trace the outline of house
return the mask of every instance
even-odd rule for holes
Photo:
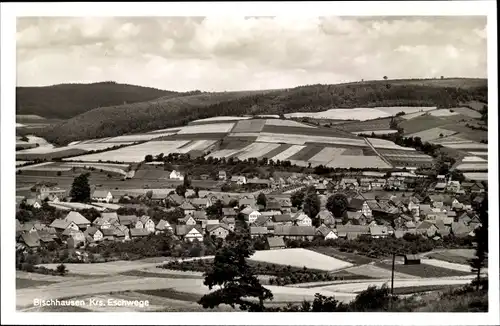
[[[282,215],[277,215],[273,216],[273,222],[278,225],[286,225],[290,226],[293,224],[293,220],[290,214],[280,214]]]
[[[182,204],[185,200],[183,197],[175,193],[167,196],[167,201],[173,205],[174,206],[178,206]]]
[[[231,231],[231,230],[227,225],[221,224],[215,224],[213,225],[207,225],[206,230],[209,235],[217,238],[224,239],[228,236]]]
[[[254,222],[254,226],[265,226],[263,227],[273,226],[274,224],[271,216],[260,215]]]
[[[277,211],[281,212],[282,208],[280,201],[276,200],[268,200],[266,204],[266,210],[271,211],[269,210]]]
[[[372,216],[372,210],[368,204],[366,200],[359,198],[352,198],[348,206],[348,211],[361,212],[366,218],[370,219]]]
[[[227,176],[226,171],[222,171],[222,170],[218,172],[218,179],[221,180],[226,180],[227,178]]]
[[[281,207],[280,210],[284,213],[290,213],[292,208],[292,204],[290,198],[282,198],[284,199],[279,199],[278,201]],[[269,208],[272,209],[274,208]]]
[[[222,224],[223,224],[227,225],[232,232],[234,232],[235,226],[235,218],[229,217],[223,217],[220,222]]]
[[[340,183],[340,188],[346,190],[357,190],[359,186],[358,182],[356,179],[348,178],[343,178]]]
[[[321,236],[322,237],[326,240],[332,239],[333,240],[338,238],[337,234],[331,229],[325,225],[324,224],[317,228],[316,233],[316,234]]]
[[[269,187],[271,182],[269,180],[256,178],[251,178],[253,179],[247,179],[246,184],[251,184],[264,186]]]
[[[191,200],[191,204],[196,207],[200,209],[203,209],[211,206],[212,205],[212,201],[208,197],[206,198],[195,198]]]
[[[320,220],[321,223],[324,223],[325,221],[326,220],[331,221],[333,217],[333,215],[330,211],[326,209],[322,209],[316,216],[316,218]],[[327,225],[327,223],[324,224]]]
[[[205,210],[198,210],[200,211],[195,211],[192,216],[195,220],[195,221],[199,223],[200,222],[207,219],[207,215]]]
[[[158,203],[160,203],[164,202],[167,196],[164,193],[160,192],[153,191],[151,198],[151,201]]]
[[[92,201],[103,202],[104,202],[108,203],[113,202],[113,196],[111,192],[110,191],[102,190],[95,190],[92,194],[91,199],[92,197]]]
[[[312,220],[308,215],[303,212],[297,212],[292,218],[295,224],[299,226],[312,226]]]
[[[132,239],[136,238],[147,237],[150,233],[147,229],[143,228],[131,228],[130,231],[130,238]]]
[[[39,198],[29,198],[28,200],[27,198],[25,202],[26,206],[31,206],[36,209],[40,209],[41,208],[43,203],[42,202]]]
[[[370,234],[372,238],[383,238],[388,236],[389,234],[387,226],[380,226],[376,225],[374,226],[370,226]]]
[[[66,229],[70,229],[76,231],[80,230],[79,229],[78,227],[75,223],[71,221],[67,221],[66,219],[55,219],[50,225],[49,227],[53,228],[57,231],[55,232],[61,233],[65,231]]]
[[[435,224],[436,229],[437,227],[437,232],[441,237],[448,236],[450,233],[450,227],[445,225],[444,221],[442,220],[437,220]]]
[[[470,188],[470,192],[473,193],[483,193],[485,192],[485,188],[483,184],[479,182],[475,182]]]
[[[240,176],[234,175],[236,176],[232,176],[230,181],[236,183],[238,185],[243,185],[247,183],[247,180],[245,176]]]
[[[103,233],[96,227],[92,227],[94,226],[87,228],[84,233],[85,237],[89,236],[91,237],[93,242],[97,242],[102,240],[103,238]]]
[[[191,225],[176,225],[175,232],[175,234],[186,241],[187,241],[191,242],[196,240],[201,241],[203,240],[203,232],[201,228],[197,226]]]
[[[116,212],[106,213],[102,212],[100,217],[96,218],[93,222],[92,224],[96,227],[100,229],[104,229],[109,228],[112,226],[118,225],[120,223],[119,220],[118,216]]]
[[[53,186],[52,186],[43,185],[38,188],[38,196],[42,201],[46,199],[47,198],[51,201],[58,201],[62,199],[66,196],[66,190]]]
[[[146,229],[149,233],[154,233],[155,231],[155,224],[153,220],[148,216],[146,215],[144,215],[139,218],[139,220],[142,224],[142,228]]]
[[[348,211],[346,212],[348,220],[351,221],[351,224],[356,225],[366,225],[368,221],[368,220],[365,215],[361,212],[360,211],[354,212]]]
[[[421,263],[420,258],[416,255],[411,255],[407,254],[409,255],[404,255],[404,264],[407,265],[417,265]]]
[[[285,237],[289,239],[306,240],[311,240],[315,237],[316,232],[315,228],[311,226],[291,226],[279,225],[275,225],[274,232],[274,236],[281,236]]]
[[[456,193],[460,192],[460,182],[458,181],[450,181],[452,180],[448,181],[446,188],[446,191],[452,193]]]
[[[435,236],[435,235],[438,230],[434,224],[432,222],[428,221],[423,221],[416,227],[415,231],[417,234],[424,235],[431,237]]]
[[[223,216],[226,217],[235,217],[239,214],[234,210],[236,209],[224,207],[223,209],[222,207]]]
[[[315,186],[316,190],[319,194],[325,194],[327,190],[327,188],[325,184],[321,183]]]
[[[284,242],[283,237],[277,237],[273,236],[267,238],[267,243],[269,250],[282,249],[286,248],[286,246]]]
[[[170,179],[180,180],[182,181],[184,180],[184,176],[178,171],[174,170],[170,173],[169,178]]]
[[[405,223],[405,228],[409,230],[417,228],[416,227],[416,226],[414,222],[412,221],[408,221],[406,222]]]
[[[451,231],[455,237],[467,237],[470,232],[470,230],[468,226],[467,226],[462,222],[453,222],[451,225]]]
[[[119,224],[122,225],[129,227],[135,227],[135,226],[139,219],[139,217],[135,215],[118,215]],[[142,226],[141,227],[142,229]]]
[[[346,238],[350,240],[356,239],[358,237],[362,235],[370,235],[370,229],[368,226],[358,225],[337,225],[336,230],[337,228],[337,236],[340,238]]]
[[[378,178],[371,181],[371,189],[374,190],[383,190],[386,185],[386,180],[382,178]]]
[[[35,232],[33,233],[25,233],[21,234],[20,241],[22,243],[27,247],[30,248],[37,248],[41,246],[40,239],[37,233]]]
[[[155,234],[165,233],[169,232],[173,232],[173,229],[169,222],[167,220],[161,219],[158,223],[155,228]]]
[[[373,180],[366,178],[361,178],[359,184],[360,190],[364,192],[367,192],[372,190],[371,181]]]
[[[263,236],[267,235],[269,232],[268,228],[266,227],[251,226],[250,229],[250,234],[252,238]]]
[[[189,215],[182,218],[178,219],[179,224],[183,225],[187,225],[192,226],[196,225],[197,223],[193,216]]]
[[[86,241],[85,236],[83,232],[79,230],[75,230],[67,228],[62,234],[63,238],[65,238],[67,243],[69,247],[74,248],[78,247],[80,245],[85,244]]]
[[[256,200],[253,198],[249,198],[246,197],[239,199],[238,205],[239,207],[246,206],[255,207],[256,205]]]
[[[86,228],[91,226],[91,222],[82,215],[79,213],[75,211],[71,211],[65,218],[65,220],[72,222],[73,222],[81,229],[86,229]]]
[[[192,216],[194,213],[196,209],[190,202],[186,200],[178,207],[181,209],[182,209],[186,217],[187,216]]]

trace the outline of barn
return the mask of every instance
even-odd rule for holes
[[[416,255],[405,255],[404,258],[404,264],[407,265],[415,265],[420,264],[420,258]]]

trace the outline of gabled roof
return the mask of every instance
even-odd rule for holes
[[[238,205],[241,206],[245,205],[248,206],[255,206],[256,204],[256,200],[252,198],[243,198],[239,200]]]
[[[291,222],[293,220],[290,214],[280,214],[282,215],[277,215],[273,216],[273,221],[277,223]]]
[[[418,230],[427,230],[433,226],[435,225],[431,222],[429,221],[423,221],[415,228]]]
[[[333,217],[333,215],[330,211],[326,209],[322,209],[316,216],[316,218],[318,218],[322,220],[329,219]]]
[[[166,230],[171,228],[170,223],[168,221],[161,219],[158,223],[155,228],[158,230]]]
[[[168,196],[167,199],[178,205],[180,205],[186,200],[181,196],[175,193]]]
[[[16,219],[16,231],[21,231],[22,229],[22,225],[18,219]]]
[[[351,209],[361,210],[365,201],[364,199],[357,198],[353,198],[349,203],[348,208]]]
[[[189,233],[192,229],[195,229],[199,232],[197,233],[203,234],[203,232],[200,227],[192,225],[176,225],[175,232],[175,234],[180,236],[184,236]]]
[[[57,229],[66,229],[71,223],[71,222],[64,219],[55,219],[50,225],[50,227]]]
[[[324,225],[322,225],[316,229],[316,232],[320,234],[325,237],[331,232],[332,232],[332,230],[326,226]]]
[[[187,201],[185,201],[178,207],[184,210],[195,210],[195,208],[190,202],[186,200]]]
[[[191,200],[191,204],[195,206],[206,206],[208,201],[208,198],[194,198],[192,199]]]
[[[256,210],[252,208],[247,206],[248,207],[246,207],[242,210],[239,212],[246,215],[248,215],[254,212],[255,210],[256,212]]]
[[[223,217],[221,221],[221,223],[228,224],[228,225],[231,224],[235,224],[235,218],[233,217]]]
[[[93,236],[98,232],[99,232],[99,229],[95,227],[91,226],[92,227],[88,227],[84,232],[84,235],[88,235]]]
[[[285,247],[285,244],[283,238],[284,237],[274,236],[272,237],[267,238],[267,242],[270,248],[274,248]]]
[[[40,239],[36,233],[23,233],[21,236],[22,241],[26,244],[25,245],[31,248],[40,246]]]
[[[65,218],[65,220],[72,222],[74,222],[77,226],[91,224],[89,220],[79,213],[75,211],[72,211],[68,213],[68,214]]]
[[[451,225],[451,229],[454,235],[464,235],[469,233],[470,231],[468,227],[462,222],[453,222]]]
[[[206,220],[207,218],[207,216],[206,211],[202,210],[200,211],[195,211],[193,215],[193,218],[197,221],[202,220]]]
[[[222,228],[228,231],[232,231],[231,230],[228,225],[222,224],[210,224],[212,225],[207,225],[206,230],[207,232],[211,232],[219,228]]]
[[[365,217],[363,213],[359,212],[354,212],[348,211],[346,212],[348,220],[358,220],[363,217]]]
[[[118,214],[115,212],[102,212],[101,215],[101,217],[105,220],[110,222],[111,223],[118,221]]]
[[[316,232],[315,228],[312,226],[294,226],[276,225],[274,229],[274,235],[279,236],[313,236],[317,233]]]
[[[416,228],[416,226],[414,222],[413,221],[409,221],[405,223],[405,225],[408,229],[412,229]]]
[[[144,237],[149,235],[150,234],[147,229],[141,228],[134,228],[130,229],[130,237]]]
[[[289,198],[283,198],[278,200],[282,208],[283,207],[292,207],[291,199]]]
[[[139,217],[135,215],[118,215],[118,217],[120,224],[125,225],[129,225],[135,223],[139,220]]]
[[[272,217],[270,216],[265,216],[261,215],[259,216],[258,216],[254,223],[256,227],[257,226],[261,226],[270,221],[272,221]]]
[[[92,195],[93,198],[106,198],[110,192],[111,191],[105,190],[95,190]]]
[[[267,227],[263,227],[253,226],[251,227],[250,228],[250,234],[253,235],[264,235],[269,233],[268,229]]]
[[[269,210],[281,210],[282,206],[282,205],[279,201],[275,200],[271,200],[266,203],[266,209]]]

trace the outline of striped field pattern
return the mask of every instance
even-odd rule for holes
[[[275,161],[279,160],[281,161],[286,160],[303,149],[306,146],[296,145],[292,145],[287,149],[278,154],[271,158]]]

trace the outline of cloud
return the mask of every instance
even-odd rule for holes
[[[391,78],[417,78],[443,76],[486,77],[486,18],[477,16],[437,17],[245,17],[226,17],[89,17],[67,18],[63,17],[19,18],[17,34],[18,85],[44,85],[68,82],[86,82],[110,80],[173,90],[229,90],[291,87],[303,84],[320,83],[333,83],[366,79],[378,79],[385,75]]]

